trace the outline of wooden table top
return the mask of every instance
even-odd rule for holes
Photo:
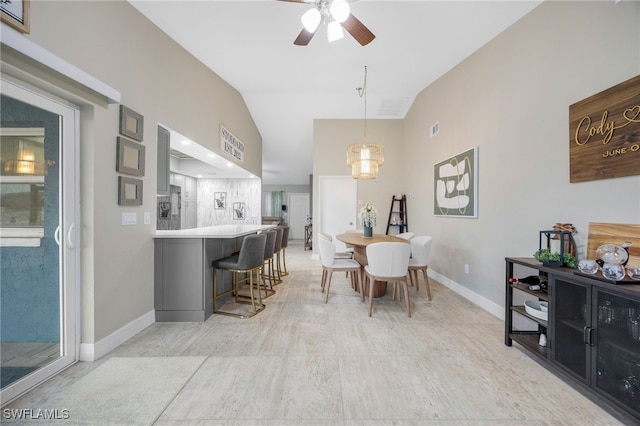
[[[364,237],[363,233],[357,232],[359,233],[353,233],[345,233],[337,235],[336,234],[336,238],[344,243],[354,245],[352,246],[364,247],[369,244],[381,242],[400,242],[409,243],[409,241],[405,239],[398,237],[389,235],[379,234],[375,234],[371,237]]]

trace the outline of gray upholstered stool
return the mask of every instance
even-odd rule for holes
[[[248,318],[256,314],[264,309],[262,302],[260,287],[260,275],[264,261],[264,254],[267,236],[263,234],[245,236],[239,253],[212,262],[213,272],[213,312],[244,318]],[[217,294],[217,270],[226,270],[232,272],[233,284],[230,290]],[[225,303],[221,309],[217,309],[217,299],[233,293],[235,305],[232,301]],[[240,284],[248,282],[249,291],[249,301],[244,300],[244,296],[240,295]],[[251,304],[250,310],[242,309],[239,304]],[[254,285],[257,290],[257,301],[254,293]],[[245,274],[244,278],[240,280],[239,274]],[[257,277],[254,283],[254,273]]]
[[[278,226],[273,228],[277,233],[274,249],[274,254],[275,258],[274,262],[276,267],[276,284],[282,283],[282,276],[280,268],[280,259],[282,247],[283,228],[280,226]]]
[[[289,226],[285,225],[282,226],[283,232],[281,248],[281,253],[282,267],[281,272],[282,276],[290,275],[289,274],[286,268],[286,249],[288,245],[289,231]],[[278,265],[279,269],[281,267]]]
[[[274,260],[274,251],[277,233],[273,228],[262,232],[267,236],[265,247],[262,274],[262,281],[261,288],[265,293],[264,297],[266,298],[274,294],[273,286],[276,282]]]

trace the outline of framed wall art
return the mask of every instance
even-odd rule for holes
[[[226,209],[226,192],[214,192],[214,209]]]
[[[0,17],[1,21],[19,31],[23,33],[30,33],[30,28],[29,11],[30,5],[29,0],[14,0],[8,1],[0,1]]]
[[[125,206],[138,206],[142,205],[143,187],[143,181],[139,179],[121,176],[118,176],[118,204]]]
[[[144,120],[143,116],[128,108],[123,105],[120,105],[120,126],[119,130],[120,134],[141,142],[143,139],[143,130]]]
[[[233,203],[233,219],[236,220],[244,220],[246,216],[245,206],[245,202],[237,202]]]
[[[136,176],[144,176],[145,170],[145,147],[138,143],[119,137],[117,137],[116,171]]]
[[[435,164],[434,169],[434,216],[477,218],[478,188],[478,146]]]

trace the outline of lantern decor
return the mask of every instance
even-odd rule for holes
[[[539,249],[534,255],[535,259],[540,261],[546,266],[567,266],[573,268],[577,268],[577,260],[575,256],[576,252],[576,244],[573,235],[576,231],[574,225],[556,223],[552,230],[548,230],[540,231],[539,236]]]

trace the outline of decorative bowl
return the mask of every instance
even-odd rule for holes
[[[598,265],[595,260],[587,259],[583,259],[579,261],[578,267],[579,271],[586,274],[593,274],[597,273],[598,269]]]
[[[598,247],[596,254],[597,258],[601,260],[605,263],[616,265],[621,265],[625,263],[628,259],[628,252],[621,246],[613,244],[605,244]]]
[[[530,315],[536,318],[546,321],[548,320],[548,302],[535,300],[526,300],[525,303],[525,311]]]
[[[633,280],[640,281],[640,265],[627,265],[627,273],[629,277]]]

